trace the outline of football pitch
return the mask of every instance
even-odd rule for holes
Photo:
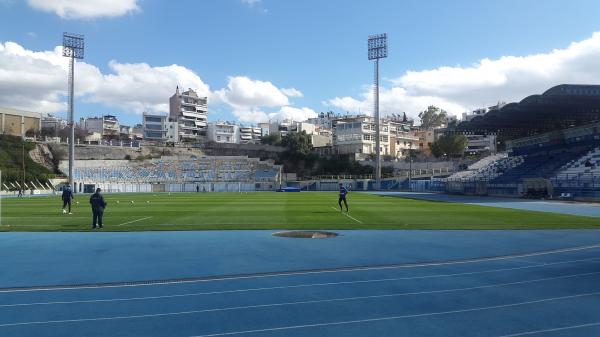
[[[350,212],[339,212],[337,193],[333,192],[280,193],[268,192],[250,192],[246,193],[184,193],[104,194],[108,204],[104,217],[104,231],[194,230],[275,229],[551,229],[600,228],[600,218],[588,217],[453,203],[407,199],[363,193],[352,193],[348,197]],[[1,231],[89,231],[91,226],[91,214],[88,195],[76,195],[71,215],[62,213],[60,196],[21,198],[3,198]]]

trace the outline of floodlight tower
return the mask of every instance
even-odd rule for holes
[[[69,153],[69,184],[71,187],[74,194],[76,190],[73,180],[74,158],[75,133],[74,130],[74,71],[75,59],[84,59],[84,35],[69,33],[64,32],[63,35],[63,56],[69,58],[68,87],[68,100],[69,104],[68,121],[70,130]]]
[[[379,59],[387,57],[387,33],[368,36],[368,60],[375,60],[374,77],[374,115],[376,127],[376,161],[375,170],[376,188],[379,189],[381,185],[381,163],[380,132],[379,101]]]

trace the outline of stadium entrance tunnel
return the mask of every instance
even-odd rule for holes
[[[273,233],[273,236],[291,238],[300,238],[317,239],[321,239],[335,237],[339,235],[333,232],[321,231],[284,231],[280,232]]]

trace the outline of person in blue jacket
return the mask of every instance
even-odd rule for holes
[[[347,202],[346,197],[348,193],[348,190],[344,187],[342,183],[340,183],[339,186],[339,198],[338,202],[340,209],[340,211],[343,211],[342,204],[342,200],[344,204],[346,209],[346,212],[348,212],[348,206]]]

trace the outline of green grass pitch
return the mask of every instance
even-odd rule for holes
[[[423,201],[359,193],[350,193],[349,198],[350,213],[340,212],[337,203],[337,192],[294,193],[251,192],[247,193],[186,193],[104,194],[108,204],[104,218],[105,231],[187,230],[274,229],[523,229],[600,228],[600,219],[594,218],[451,203]],[[2,231],[78,231],[91,230],[91,214],[88,195],[77,195],[73,207],[73,215],[61,214],[62,203],[59,196],[25,198],[2,198]]]

